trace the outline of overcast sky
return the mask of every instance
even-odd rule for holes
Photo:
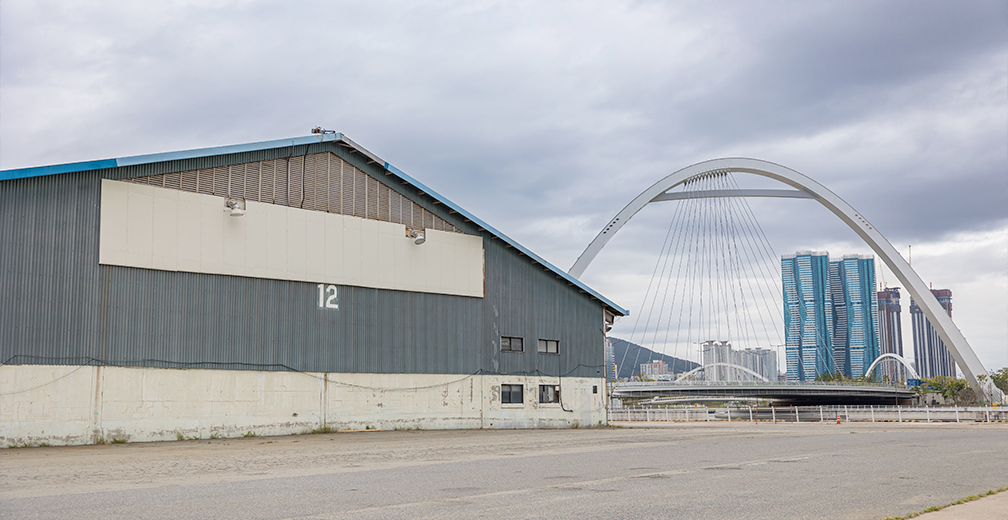
[[[641,191],[668,174],[696,162],[726,156],[754,157],[785,165],[821,182],[865,215],[904,255],[912,244],[914,268],[925,281],[953,291],[955,321],[988,369],[1008,365],[1008,1],[698,2],[214,2],[58,2],[5,0],[0,6],[0,163],[2,169],[133,155],[300,136],[317,124],[343,133],[566,270],[609,219]],[[588,284],[637,313],[676,203],[648,206],[621,231],[582,277]],[[872,251],[839,221],[810,201],[772,200],[751,203],[777,254],[809,249],[829,251],[834,256]],[[623,319],[614,333],[627,337],[632,320]],[[912,340],[906,327],[904,353],[912,356]]]

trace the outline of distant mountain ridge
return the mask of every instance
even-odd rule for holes
[[[675,373],[685,372],[700,366],[698,363],[655,352],[647,348],[619,338],[608,337],[613,346],[614,360],[619,370],[617,377],[627,379],[639,372],[639,365],[650,361],[659,360],[665,361],[669,366],[670,372]]]

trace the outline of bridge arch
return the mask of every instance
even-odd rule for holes
[[[868,368],[865,373],[865,376],[869,376],[876,366],[884,359],[894,359],[901,363],[906,369],[909,375],[914,379],[921,379],[911,364],[904,358],[894,353],[885,353],[876,358]]]
[[[729,363],[717,362],[700,366],[682,374],[676,381],[679,381],[702,370],[715,367],[722,366],[737,369],[754,376],[765,382],[771,382],[762,375],[750,369],[735,364]]]
[[[616,232],[648,203],[692,197],[732,197],[747,196],[809,198],[814,199],[835,214],[867,243],[909,292],[950,352],[972,387],[979,393],[986,393],[976,376],[987,373],[978,357],[924,282],[882,234],[848,203],[816,181],[798,172],[771,162],[749,158],[721,158],[694,164],[669,175],[650,187],[634,199],[610,221],[588,246],[568,272],[577,279]],[[665,193],[671,189],[697,177],[724,172],[748,173],[776,180],[796,190],[718,190],[697,194]]]

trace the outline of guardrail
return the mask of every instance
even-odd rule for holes
[[[804,381],[776,381],[772,382],[756,381],[690,381],[633,381],[610,383],[610,390],[621,388],[643,388],[659,386],[748,386],[756,384],[761,386],[774,387],[826,386],[859,387],[867,386],[876,387],[887,387],[904,389],[909,387],[905,384],[888,384],[871,381],[856,382]]]
[[[673,407],[626,407],[609,409],[609,421],[651,422],[739,421],[744,422],[917,422],[933,423],[938,422],[979,422],[983,423],[1008,422],[1008,407],[988,406],[948,407],[894,406],[801,406],[779,407]]]

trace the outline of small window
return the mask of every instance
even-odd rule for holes
[[[538,353],[545,354],[558,354],[558,340],[554,340],[538,339]]]
[[[501,352],[523,352],[523,338],[519,337],[513,337],[501,336]]]
[[[592,392],[593,394],[597,394],[598,393],[598,389],[597,385],[593,385],[592,388]]]
[[[559,403],[560,395],[560,387],[557,385],[539,385],[539,403]]]
[[[523,386],[514,384],[501,384],[501,400],[502,404],[523,404]]]

